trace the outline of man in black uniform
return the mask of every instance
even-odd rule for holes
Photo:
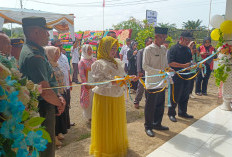
[[[189,44],[193,37],[191,32],[187,31],[186,31],[181,34],[179,42],[175,45],[171,47],[167,54],[168,62],[169,66],[176,71],[191,66],[191,62],[192,58],[191,51],[187,46]],[[174,84],[174,97],[175,103],[172,98],[171,101],[171,107],[169,107],[168,113],[169,119],[173,122],[177,122],[176,118],[175,117],[176,113],[175,109],[178,103],[178,116],[185,118],[193,118],[193,116],[187,114],[187,106],[189,98],[188,85],[188,80],[187,80],[180,78],[176,73],[173,78]],[[188,75],[186,76],[182,76],[183,78],[187,77],[188,79]],[[188,72],[190,71],[185,71]]]

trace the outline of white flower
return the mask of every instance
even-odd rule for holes
[[[34,90],[34,84],[31,80],[27,80],[26,86],[28,90]]]
[[[30,95],[29,97],[30,93],[27,88],[26,86],[21,86],[18,96],[19,101],[20,101],[27,107],[28,104],[30,100]]]
[[[13,68],[11,68],[12,75],[16,77],[17,81],[18,80],[22,77],[22,75],[17,69]]]
[[[7,78],[7,76],[11,75],[11,73],[9,69],[4,66],[4,65],[0,63],[0,79],[3,80]]]
[[[37,108],[39,103],[38,100],[35,100],[30,103],[34,108]]]
[[[42,93],[42,86],[37,84],[34,85],[34,90],[38,95]]]

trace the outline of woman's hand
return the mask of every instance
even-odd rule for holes
[[[136,55],[137,54],[137,50],[136,49],[133,53],[133,55]]]
[[[112,83],[111,81],[112,85],[118,85],[116,81],[112,81]]]
[[[171,68],[169,68],[169,72],[175,72],[175,70]]]
[[[91,89],[95,87],[90,85],[89,85],[85,85],[86,90],[87,89]]]
[[[200,52],[201,55],[207,55],[209,53],[205,52]]]
[[[132,81],[135,82],[138,80],[139,80],[140,77],[135,75],[132,75],[133,78]]]

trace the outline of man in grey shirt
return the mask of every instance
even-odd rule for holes
[[[144,49],[145,48],[141,49],[138,51],[137,58],[137,68],[138,76],[141,77],[145,76],[145,73],[142,67],[143,53]],[[135,98],[134,103],[134,107],[137,109],[139,109],[139,103],[142,99],[144,91],[144,88],[140,81],[139,81],[137,89]],[[145,43],[145,47],[151,44],[152,44],[153,40],[151,37],[147,37],[149,38],[146,38]]]

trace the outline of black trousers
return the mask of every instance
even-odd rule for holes
[[[135,68],[130,68],[132,69],[128,69],[128,75],[137,75],[137,69]],[[132,87],[131,88],[135,90],[137,90],[138,82],[138,81],[133,82],[135,81],[131,81]]]
[[[172,98],[171,101],[171,107],[168,108],[168,115],[171,116],[175,116],[176,114],[175,107],[176,109],[177,103],[178,105],[178,114],[183,114],[187,113],[187,106],[189,98],[189,82],[188,80],[184,80],[180,78],[176,78],[179,77],[175,75],[173,78],[174,84],[174,97],[175,103]],[[173,86],[172,89],[173,91]]]
[[[73,75],[72,80],[73,82],[78,81],[78,72],[79,74],[78,69],[78,63],[72,63],[73,69]]]
[[[70,117],[69,113],[70,105],[70,90],[66,90],[62,96],[63,96],[66,102],[66,105],[64,111],[60,116],[56,116],[56,120],[55,133],[56,137],[59,133],[66,134],[67,134],[68,130],[66,129],[70,129]]]
[[[144,89],[145,90],[143,85],[142,85],[140,81],[138,81],[137,90],[136,89],[136,94],[134,102],[134,104],[139,104],[142,99],[144,93]]]
[[[67,127],[69,130],[71,126],[70,125],[70,112],[69,111],[71,107],[70,106],[71,96],[70,89],[67,89],[66,92],[66,99],[65,97],[66,103],[66,109],[65,109],[67,113],[67,118],[66,121],[67,119],[66,125],[67,123]]]
[[[205,64],[206,68],[206,73],[205,77],[203,77],[201,72],[200,71],[196,79],[196,84],[195,93],[207,93],[208,80],[209,80],[212,70],[211,71],[210,66],[209,64]]]
[[[164,112],[165,96],[165,91],[160,92],[153,94],[148,92],[154,92],[162,89],[154,89],[152,90],[145,91],[146,100],[145,109],[145,125],[144,123],[145,129],[153,129],[153,126],[156,125],[161,125],[162,120]]]
[[[128,71],[128,65],[129,64],[125,63],[124,69],[127,75]]]
[[[44,125],[46,129],[45,130],[50,134],[51,140],[52,142],[47,144],[47,149],[45,151],[41,152],[40,153],[40,157],[55,157],[55,106],[46,102],[45,100],[41,100],[40,102],[39,100],[39,111],[40,117],[44,117],[45,119],[45,120],[42,124],[43,127]]]

